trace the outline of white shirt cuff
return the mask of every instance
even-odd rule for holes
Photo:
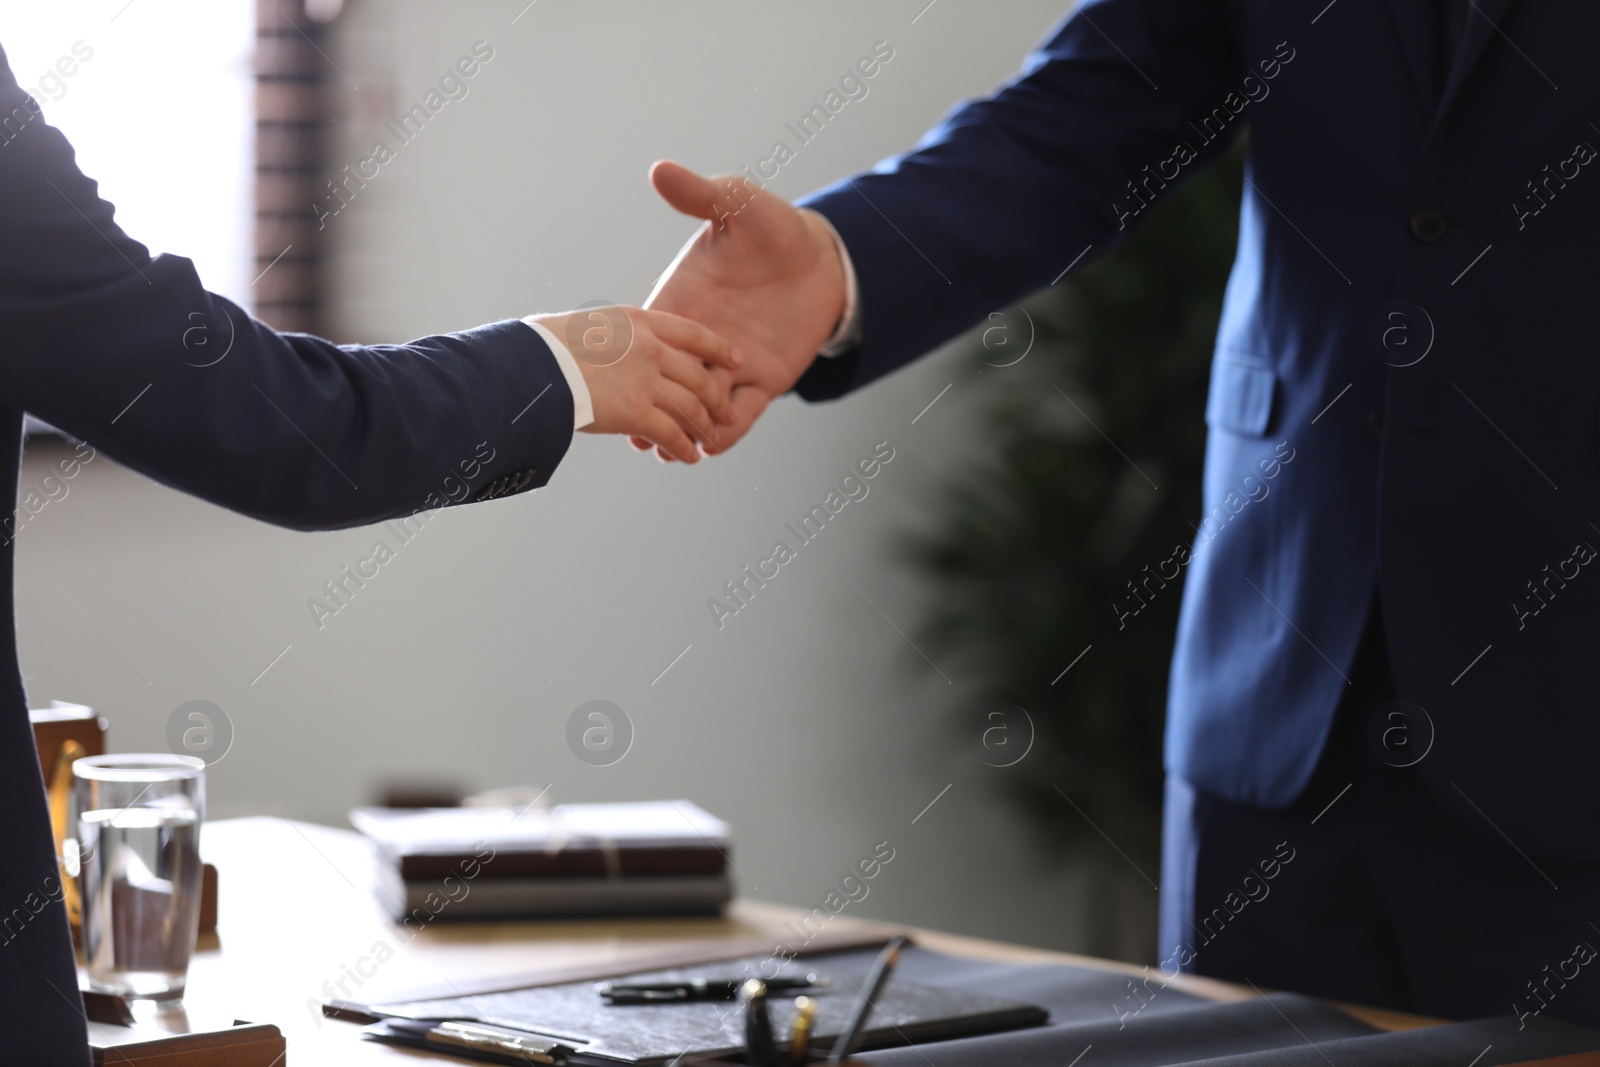
[[[534,320],[534,315],[521,320],[529,326],[543,339],[553,354],[572,393],[574,408],[574,431],[582,429],[594,421],[592,398],[578,363],[563,342],[549,329]]]
[[[828,219],[820,213],[808,208],[803,208],[823,222],[832,236],[841,262],[845,283],[845,304],[839,321],[833,333],[818,352],[819,357],[834,358],[859,346],[863,337],[863,327],[857,277],[850,254],[841,237]]]

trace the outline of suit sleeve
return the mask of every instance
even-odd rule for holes
[[[301,529],[349,527],[446,505],[502,496],[544,485],[570,445],[574,419],[572,394],[550,349],[529,325],[513,320],[396,346],[340,346],[312,336],[276,332],[202,286],[189,259],[150,253],[116,226],[112,207],[77,168],[71,147],[16,82],[0,52],[0,403],[29,412],[162,483],[270,523]]]
[[[813,194],[801,203],[828,217],[848,247],[858,279],[863,334],[855,352],[815,362],[796,389],[811,400],[837,397],[887,374],[974,325],[988,313],[1055,281],[1071,264],[1080,267],[1124,237],[1145,214],[1136,196],[1160,197],[1226,149],[1225,136],[1207,143],[1188,120],[1222,105],[1242,75],[1221,0],[1094,0],[1082,4],[1028,60],[1020,73],[992,96],[959,107],[909,152]],[[1173,176],[1175,147],[1193,145],[1194,157]],[[1168,181],[1156,172],[1166,162]]]

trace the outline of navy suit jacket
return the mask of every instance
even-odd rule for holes
[[[865,339],[853,356],[818,361],[798,385],[806,398],[833,397],[884,375],[1116,243],[1160,197],[1250,129],[1239,241],[1217,338],[1206,410],[1205,510],[1188,570],[1169,688],[1168,772],[1236,803],[1285,806],[1306,786],[1340,700],[1370,605],[1380,599],[1400,695],[1425,709],[1435,736],[1419,766],[1438,794],[1471,824],[1530,853],[1600,859],[1593,758],[1600,749],[1600,567],[1590,567],[1600,543],[1600,346],[1590,314],[1598,297],[1594,242],[1600,235],[1600,67],[1593,60],[1600,8],[1535,0],[1476,0],[1453,64],[1444,69],[1432,4],[1413,0],[1089,0],[991,97],[959,107],[915,149],[808,199],[842,234],[860,279]],[[1416,715],[1415,752],[1426,750],[1426,724]]]
[[[30,412],[160,482],[270,523],[308,530],[360,525],[447,505],[508,495],[544,485],[572,440],[573,398],[553,355],[532,329],[517,320],[382,348],[339,346],[308,336],[277,333],[202,286],[190,261],[166,254],[155,258],[114,224],[112,207],[75,165],[71,147],[20,88],[0,52],[0,498],[16,501],[23,411]],[[5,1063],[86,1065],[87,1045],[39,770],[16,656],[12,605],[13,541],[20,533],[8,505],[0,522],[0,934],[0,1031]]]

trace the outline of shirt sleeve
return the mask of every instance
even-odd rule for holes
[[[825,215],[808,208],[801,209],[822,220],[831,235],[841,262],[845,284],[845,301],[843,310],[834,332],[819,351],[818,355],[823,358],[835,358],[858,347],[863,337],[863,327],[859,286],[851,255],[842,237]]]
[[[578,363],[564,343],[548,328],[535,321],[535,316],[526,316],[522,321],[532,328],[545,342],[554,356],[572,394],[574,411],[574,431],[581,430],[594,422],[592,398]]]

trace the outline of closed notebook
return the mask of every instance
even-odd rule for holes
[[[507,918],[563,918],[668,915],[719,915],[732,896],[732,882],[726,874],[616,878],[603,877],[501,878],[463,879],[459,878],[403,879],[391,870],[379,869],[375,893],[381,909],[397,921],[409,916],[439,920]]]
[[[380,855],[406,880],[456,878],[596,878],[719,875],[726,871],[729,837],[727,824],[685,800],[635,803],[558,805],[548,810],[499,808],[398,809],[358,808],[349,813],[352,824],[375,844]]]

